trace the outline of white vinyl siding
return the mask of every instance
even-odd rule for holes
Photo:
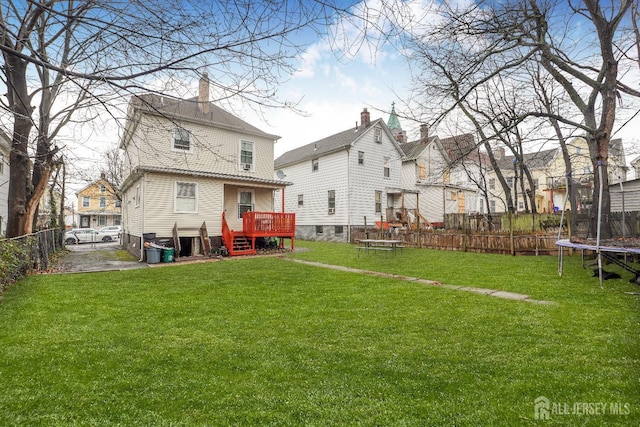
[[[274,140],[268,137],[246,134],[242,132],[235,132],[224,129],[191,122],[183,126],[189,130],[191,150],[186,158],[184,150],[178,151],[173,149],[173,142],[169,145],[166,140],[173,137],[173,133],[176,127],[176,123],[164,118],[147,115],[143,115],[135,129],[135,134],[127,143],[125,154],[125,177],[138,166],[143,166],[184,169],[203,172],[208,172],[237,175],[239,171],[240,157],[239,140],[250,141],[253,145],[253,158],[252,177],[273,180]],[[196,149],[201,145],[203,149]]]

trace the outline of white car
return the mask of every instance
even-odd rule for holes
[[[65,233],[65,244],[73,244],[95,242],[109,242],[115,240],[108,234],[104,234],[94,229],[90,228],[84,228],[80,229],[74,229],[70,230]]]
[[[99,229],[98,232],[106,236],[106,235],[110,236],[113,240],[120,239],[122,231],[122,227],[120,226],[106,226]]]

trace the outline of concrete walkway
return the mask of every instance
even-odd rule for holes
[[[489,289],[445,284],[436,281],[407,276],[393,274],[373,271],[315,262],[282,257],[284,260],[323,268],[368,275],[417,283],[430,286],[435,286],[449,289],[476,293],[489,296],[506,299],[520,301],[537,304],[552,305],[556,303],[552,301],[538,300],[532,299],[529,295]]]

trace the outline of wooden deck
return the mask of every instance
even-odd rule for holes
[[[291,250],[294,250],[295,224],[295,213],[259,212],[245,212],[243,215],[243,227],[242,231],[236,231],[229,229],[223,212],[222,221],[222,234],[223,244],[227,247],[230,256],[245,255],[256,254],[256,240],[259,238],[269,238],[278,240],[278,247],[284,247],[284,239],[288,238],[291,239]]]

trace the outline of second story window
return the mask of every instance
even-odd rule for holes
[[[180,127],[176,127],[174,131],[173,142],[173,147],[174,151],[184,151],[188,152],[191,150],[190,137],[190,133],[185,129]]]
[[[105,197],[100,197],[99,200],[99,207],[102,208],[106,208],[107,206],[107,198]]]
[[[304,201],[303,198],[304,200],[303,194],[299,194],[298,197],[298,206],[302,207],[304,205]]]
[[[82,207],[86,208],[90,207],[90,197],[88,196],[83,196],[82,199]]]
[[[312,162],[312,172],[317,172],[319,169],[319,159],[313,159]]]
[[[419,179],[421,180],[425,180],[426,178],[426,165],[422,164],[419,164]]]
[[[249,141],[240,141],[240,169],[244,171],[252,171],[254,167],[254,143]]]
[[[495,190],[495,178],[490,178],[489,181],[489,190]]]
[[[4,172],[4,163],[5,157],[3,153],[0,153],[0,174],[3,174]]]
[[[384,157],[384,162],[383,160],[384,166],[384,175],[383,175],[385,178],[389,178],[390,176],[390,158],[388,157]]]
[[[364,154],[366,154],[362,151],[358,151],[358,165],[364,165]]]
[[[381,213],[382,209],[382,192],[380,191],[375,191],[375,212],[377,213]]]

